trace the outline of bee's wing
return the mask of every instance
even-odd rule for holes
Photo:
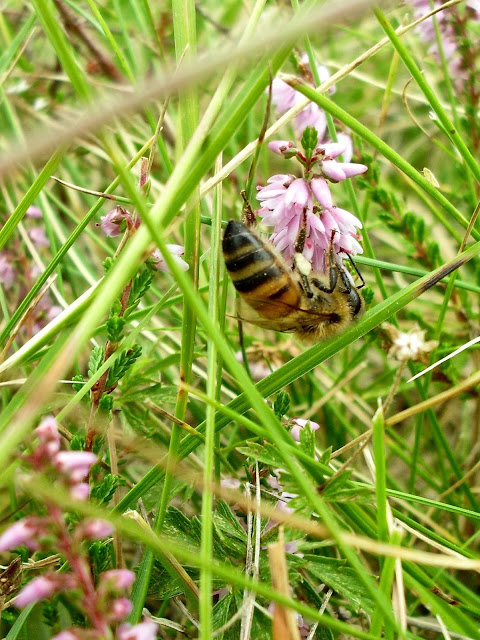
[[[305,327],[314,325],[318,325],[331,320],[332,314],[319,312],[314,310],[295,307],[279,301],[268,301],[271,308],[278,308],[278,317],[274,318],[264,318],[254,309],[241,298],[239,298],[237,307],[238,319],[266,329],[282,332],[296,331],[301,327]]]

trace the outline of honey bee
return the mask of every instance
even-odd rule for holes
[[[237,221],[229,220],[223,239],[223,253],[227,270],[240,297],[250,308],[241,319],[265,328],[281,332],[295,332],[304,342],[313,343],[328,339],[344,331],[364,310],[363,298],[358,290],[364,283],[358,287],[353,284],[347,271],[337,263],[332,241],[327,254],[328,276],[312,272],[310,264],[298,250],[294,258],[294,269],[289,268],[272,244],[261,239],[251,227]]]

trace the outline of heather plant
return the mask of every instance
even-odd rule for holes
[[[150,640],[154,638],[220,640],[359,638],[480,638],[478,515],[479,386],[478,361],[479,268],[478,59],[479,12],[476,1],[419,2],[374,9],[365,1],[284,3],[174,0],[170,6],[148,1],[9,0],[1,13],[0,272],[0,404],[1,521],[0,532],[0,635],[7,640]],[[336,338],[306,347],[295,336],[243,322],[222,256],[222,233],[230,218],[251,225],[300,284],[302,266],[327,282],[333,254],[342,287],[358,287],[367,311]]]

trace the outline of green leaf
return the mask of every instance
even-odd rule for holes
[[[239,522],[229,505],[224,500],[219,500],[216,505],[216,509],[213,516],[216,527],[223,532],[246,543],[247,539],[247,535],[246,532]]]
[[[91,353],[88,366],[88,377],[91,378],[98,370],[102,364],[104,359],[104,351],[103,347],[99,346],[98,347],[94,347]]]
[[[113,497],[116,490],[119,486],[124,485],[124,481],[119,477],[113,474],[106,474],[100,483],[94,486],[91,491],[91,498],[101,504],[108,504]]]
[[[275,414],[278,418],[282,418],[286,414],[288,413],[290,406],[290,397],[287,393],[283,392],[279,392],[274,402],[273,409]]]
[[[115,385],[125,375],[128,370],[140,356],[143,348],[139,345],[134,345],[132,348],[125,351],[116,359],[109,371],[106,385],[106,389],[109,389]]]
[[[213,628],[218,629],[222,628],[228,620],[229,616],[229,612],[232,601],[232,593],[230,592],[215,604],[213,608],[212,616]],[[215,637],[219,640],[223,640],[224,636],[224,633],[222,633]]]
[[[300,447],[306,454],[312,458],[315,458],[315,438],[314,433],[311,429],[310,422],[306,422],[308,423],[304,427],[300,429]]]
[[[247,447],[239,447],[238,449],[239,453],[263,463],[276,468],[280,468],[284,466],[284,461],[273,445],[262,445],[254,443],[249,443]]]
[[[149,290],[154,276],[153,272],[147,269],[145,269],[138,274],[134,278],[130,292],[127,312],[124,314],[126,315],[136,306]]]
[[[108,340],[115,343],[120,341],[122,337],[123,331],[126,321],[124,317],[116,315],[112,315],[107,319],[106,325]]]
[[[373,611],[374,603],[360,580],[356,571],[349,567],[346,560],[342,560],[320,556],[310,555],[305,555],[304,560],[306,561],[305,570],[325,584],[346,598],[353,606],[357,610],[361,609],[370,615]]]

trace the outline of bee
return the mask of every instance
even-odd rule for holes
[[[313,343],[328,339],[344,331],[364,310],[364,301],[358,290],[364,285],[356,287],[345,269],[338,264],[332,241],[327,253],[328,276],[311,271],[311,265],[298,250],[294,257],[294,269],[289,268],[271,243],[262,240],[251,227],[234,220],[229,220],[223,238],[223,253],[226,267],[236,289],[249,308],[241,319],[261,327],[281,332],[295,332],[304,342]]]

